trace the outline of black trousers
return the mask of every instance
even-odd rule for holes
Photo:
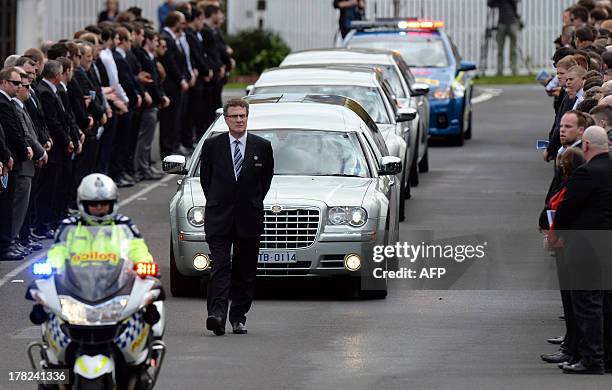
[[[8,186],[0,192],[0,251],[7,249],[14,237],[12,236],[13,226],[13,206],[15,194],[17,173],[9,172],[8,179]]]
[[[50,162],[42,168],[40,184],[41,192],[38,205],[39,219],[37,230],[43,231],[49,228],[54,228],[61,216],[59,210],[61,207],[63,194],[60,188],[61,179],[63,174],[64,162]]]
[[[128,168],[128,156],[130,153],[130,146],[132,138],[132,132],[133,130],[132,125],[133,111],[130,111],[118,117],[117,122],[117,127],[113,143],[113,149],[111,155],[110,169],[109,170],[111,176],[116,178],[132,168]]]
[[[99,141],[99,150],[96,171],[105,174],[109,173],[111,158],[113,151],[114,139],[117,128],[118,114],[114,112],[112,117],[108,120],[104,126],[104,131]]]
[[[24,241],[28,240],[31,233],[31,228],[36,228],[38,221],[38,208],[40,193],[41,174],[42,168],[36,168],[35,174],[32,180],[32,184],[31,191],[27,213],[22,226],[19,233],[19,239]]]
[[[590,365],[600,366],[604,364],[604,358],[610,365],[612,362],[612,291],[598,290],[572,290],[571,296],[577,324],[580,331],[581,337],[578,343],[578,352],[585,364]]]
[[[246,323],[246,314],[250,309],[254,296],[260,237],[237,237],[234,228],[232,234],[228,236],[206,237],[211,253],[212,267],[208,284],[207,310],[209,315],[220,317],[224,324],[227,318],[229,301],[231,299],[231,306],[229,310],[229,317],[230,323],[239,322]],[[233,256],[230,254],[233,245]]]
[[[571,292],[569,289],[569,284],[566,263],[565,265],[564,251],[562,249],[555,251],[555,255],[557,266],[557,270],[560,288],[560,291],[566,328],[566,332],[563,347],[564,351],[569,355],[576,355],[579,337],[579,332],[574,313],[571,297]]]
[[[182,93],[178,87],[164,87],[166,94],[170,100],[170,105],[165,108],[160,110],[160,133],[159,137],[160,149],[160,153],[162,159],[168,155],[172,154],[178,145],[177,144],[181,131],[182,123],[180,115],[182,104]]]

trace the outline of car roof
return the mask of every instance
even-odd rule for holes
[[[252,95],[245,98],[250,103],[248,126],[248,130],[267,129],[311,129],[331,131],[352,131],[361,132],[361,124],[368,121],[373,122],[369,116],[364,118],[357,112],[350,107],[361,106],[355,101],[346,97],[331,95],[281,94],[283,95]],[[216,120],[211,129],[216,132],[229,130],[224,120]]]
[[[378,64],[391,65],[394,63],[393,56],[399,54],[392,50],[348,48],[332,48],[328,49],[314,49],[294,52],[288,55],[281,63],[281,67],[292,65],[309,64],[348,63]]]
[[[254,86],[259,87],[273,85],[350,85],[372,87],[377,87],[382,83],[384,79],[381,71],[372,66],[326,65],[295,65],[269,69],[264,71]]]

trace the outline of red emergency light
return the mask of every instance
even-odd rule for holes
[[[134,269],[139,276],[143,278],[149,276],[158,277],[159,267],[157,263],[150,263],[140,262],[135,264]]]

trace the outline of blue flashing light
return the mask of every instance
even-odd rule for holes
[[[52,274],[53,270],[50,264],[45,261],[46,262],[38,262],[33,264],[32,269],[33,274],[39,276],[48,276]]]

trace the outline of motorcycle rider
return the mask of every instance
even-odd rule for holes
[[[56,244],[48,251],[47,263],[58,271],[62,272],[66,260],[70,258],[70,253],[78,253],[86,248],[91,249],[96,248],[100,251],[111,249],[115,240],[104,237],[93,237],[87,228],[79,229],[79,227],[96,226],[116,226],[123,225],[127,226],[134,236],[129,241],[128,258],[134,262],[153,262],[153,257],[136,226],[129,217],[117,213],[118,207],[117,201],[118,197],[117,184],[109,177],[100,173],[93,173],[83,178],[77,190],[77,202],[79,215],[69,217],[63,220],[56,233]],[[66,228],[71,228],[66,238],[62,237]],[[72,229],[75,225],[77,229]]]

